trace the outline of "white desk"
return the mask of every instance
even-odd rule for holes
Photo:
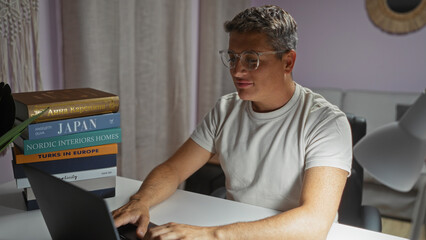
[[[204,226],[220,225],[238,221],[248,221],[262,218],[276,214],[277,211],[231,201],[178,190],[172,197],[151,209],[151,221],[157,224],[163,224],[169,222],[174,222]],[[20,191],[16,189],[14,182],[10,182],[5,184],[0,185],[0,240],[5,239],[11,240],[14,239],[50,239],[49,233],[39,210],[29,211],[25,210],[24,202]],[[327,240],[357,240],[361,239],[366,240],[402,240],[403,238],[393,236],[374,232],[339,224],[333,224],[328,236]],[[134,193],[139,187],[141,183],[140,181],[117,177],[117,186],[116,197],[107,199],[108,206],[112,210],[126,203],[130,195]]]

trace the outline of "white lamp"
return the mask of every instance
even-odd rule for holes
[[[407,111],[399,121],[391,123],[377,129],[360,140],[354,147],[354,155],[357,160],[372,176],[385,185],[393,189],[404,192],[409,191],[414,185],[419,178],[426,159],[426,94],[424,91],[413,105]],[[426,198],[425,194],[426,176],[422,176],[420,180],[419,192],[414,209],[412,221],[413,224],[410,239],[418,239],[421,227],[423,223],[426,212]]]

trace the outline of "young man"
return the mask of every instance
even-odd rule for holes
[[[292,76],[292,72],[296,57],[296,23],[288,13],[275,5],[247,9],[225,24],[225,28],[229,35],[229,46],[227,50],[220,51],[223,63],[230,70],[237,92],[222,97],[195,130],[192,135],[171,158],[153,170],[145,180],[137,193],[131,197],[127,204],[113,212],[116,226],[130,223],[138,225],[138,234],[149,239],[325,239],[332,223],[336,220],[337,211],[343,189],[351,167],[352,155],[351,132],[345,114],[320,96],[294,82]],[[171,223],[151,229],[145,234],[149,220],[149,208],[169,197],[174,192],[178,185],[206,163],[216,153],[226,176],[227,198],[238,201],[284,211],[276,216],[252,222],[237,223],[215,227],[200,227]]]

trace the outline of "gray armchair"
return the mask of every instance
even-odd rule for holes
[[[364,176],[363,168],[359,165],[355,158],[353,158],[351,173],[351,175],[348,179],[344,190],[339,208],[339,222],[344,224],[371,230],[381,232],[381,216],[377,208],[370,206],[366,206],[362,205],[363,180]],[[354,146],[366,133],[366,122],[365,118],[355,116],[351,114],[346,114],[352,130],[352,140]]]

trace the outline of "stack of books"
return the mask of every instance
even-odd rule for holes
[[[104,198],[115,196],[118,146],[121,141],[121,135],[119,105],[119,97],[113,94],[89,88],[17,93],[13,94],[16,110],[16,124],[48,108],[48,110],[33,122],[14,142],[12,165],[17,188],[22,190],[26,205],[28,210],[38,209],[36,199],[23,169],[23,164],[29,164],[41,170],[93,193]]]

